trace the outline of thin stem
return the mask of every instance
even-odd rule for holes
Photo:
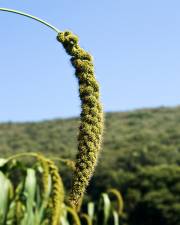
[[[59,157],[51,157],[50,159],[54,161],[58,161],[66,164],[66,166],[67,166],[74,171],[75,169],[75,162],[73,160],[67,159],[63,159]]]
[[[12,156],[8,158],[7,157],[7,162],[20,157],[26,157],[24,156],[28,157],[26,156],[38,157],[38,154],[37,153],[27,152],[28,153],[22,152],[24,153],[19,153]]]
[[[5,8],[0,8],[0,11],[3,11],[13,13],[27,17],[37,21],[45,25],[53,30],[58,33],[60,33],[60,30],[50,24],[43,20],[39,18],[23,12],[11,9]]]

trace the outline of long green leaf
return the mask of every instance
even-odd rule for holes
[[[8,208],[10,201],[11,198],[13,193],[13,188],[11,183],[7,177],[0,171],[0,224],[4,224],[5,222],[8,210]]]
[[[93,202],[89,202],[87,206],[87,208],[88,214],[92,221],[93,221],[95,212],[95,204]]]
[[[103,212],[103,225],[107,225],[108,223],[109,217],[110,219],[111,208],[111,204],[108,194],[104,193],[101,194],[100,202],[100,206],[99,204],[100,210],[104,211]]]
[[[115,211],[113,211],[113,213],[114,225],[119,225],[119,216],[117,212]]]

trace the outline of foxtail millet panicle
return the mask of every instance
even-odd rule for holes
[[[52,190],[51,192],[49,206],[52,210],[51,211],[50,219],[51,225],[57,225],[61,214],[62,213],[62,209],[64,201],[64,189],[62,180],[59,174],[58,169],[52,160],[48,160],[47,161],[49,168],[49,173],[51,177],[52,183]]]
[[[57,40],[62,43],[66,51],[71,56],[71,62],[75,69],[75,74],[78,80],[79,86],[79,93],[81,101],[81,105],[82,111],[80,116],[81,122],[79,129],[78,142],[78,151],[76,159],[76,167],[73,178],[73,182],[69,200],[72,207],[77,209],[80,203],[86,188],[94,170],[96,165],[100,149],[102,137],[103,129],[103,115],[102,106],[100,102],[99,95],[99,85],[95,78],[93,60],[92,56],[87,52],[80,47],[78,43],[78,37],[68,31],[58,33]]]

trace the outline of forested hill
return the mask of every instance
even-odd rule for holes
[[[163,108],[138,110],[130,112],[106,113],[105,124],[104,143],[96,172],[87,191],[90,197],[96,197],[99,193],[110,187],[119,189],[123,195],[125,202],[124,224],[145,225],[150,225],[154,224],[163,225],[179,225],[180,217],[180,120],[180,107],[172,108]],[[20,152],[30,151],[43,153],[50,156],[56,155],[61,157],[74,159],[75,157],[77,146],[76,140],[78,132],[79,120],[75,119],[45,121],[34,123],[8,123],[0,124],[0,152],[2,157]],[[66,168],[61,167],[61,174],[63,177],[66,188],[68,189],[70,184],[69,180],[71,177]]]
[[[129,112],[106,113],[106,118],[103,151],[101,157],[103,160],[103,164],[113,167],[117,165],[120,167],[127,167],[127,169],[132,169],[140,163],[143,165],[163,164],[169,162],[167,164],[180,163],[180,107],[172,108],[163,108],[138,110]],[[43,152],[47,155],[56,155],[64,157],[73,158],[75,155],[77,147],[76,139],[78,131],[79,120],[75,118],[76,119],[58,120],[47,121],[32,123],[6,123],[0,124],[0,150],[1,156],[27,151]]]

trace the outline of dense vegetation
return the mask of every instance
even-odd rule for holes
[[[72,208],[69,204],[68,196],[64,193],[64,186],[58,168],[54,162],[39,154],[33,153],[24,153],[18,154],[5,159],[0,159],[0,225],[101,225],[120,225],[119,221],[122,215],[124,203],[121,195],[119,191],[115,189],[108,189],[106,193],[101,193],[100,198],[94,202],[92,201],[87,203],[83,210],[81,207],[76,208]],[[70,170],[75,170],[67,163],[65,163]]]
[[[175,108],[164,108],[139,110],[131,112],[115,113],[106,113],[106,119],[103,151],[100,157],[97,169],[88,189],[89,197],[96,198],[98,194],[110,187],[116,188],[122,192],[125,202],[124,224],[135,225],[179,225],[180,217],[180,115],[180,107]],[[75,157],[77,146],[76,140],[79,122],[79,119],[70,119],[66,120],[60,120],[46,121],[35,123],[5,123],[0,125],[0,147],[1,157],[14,154],[18,152],[31,151],[41,152],[47,156],[59,156],[74,159]],[[69,180],[69,175],[63,167],[62,171],[67,190],[70,185]]]

